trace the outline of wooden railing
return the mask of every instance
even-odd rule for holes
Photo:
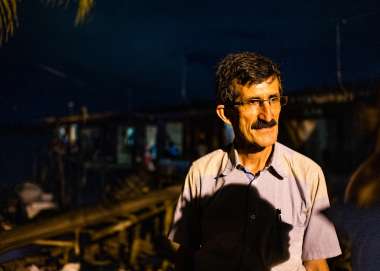
[[[122,202],[110,204],[102,204],[94,207],[90,207],[77,210],[43,219],[26,225],[18,226],[13,229],[6,231],[0,233],[0,255],[10,250],[19,248],[28,245],[33,245],[59,247],[67,252],[64,256],[64,261],[68,261],[68,251],[74,252],[77,255],[84,255],[83,250],[84,248],[80,240],[82,235],[86,235],[87,240],[86,247],[89,243],[94,243],[103,240],[109,236],[116,236],[120,244],[125,244],[126,231],[135,229],[134,237],[139,238],[139,234],[140,224],[147,220],[156,220],[160,225],[160,229],[164,235],[168,232],[170,225],[176,200],[180,192],[181,186],[172,186],[162,190],[155,191],[145,195],[126,200]],[[134,247],[130,254],[132,262],[136,256],[136,250]],[[66,238],[57,238],[61,236],[66,236]],[[67,239],[67,236],[72,236]]]

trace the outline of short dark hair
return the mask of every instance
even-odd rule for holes
[[[268,58],[253,52],[242,52],[238,53],[233,53],[228,55],[218,63],[216,71],[216,88],[217,104],[232,104],[237,94],[233,88],[232,85],[233,80],[237,80],[238,83],[242,85],[251,84],[258,84],[263,82],[274,75],[280,82],[280,92],[282,92],[280,71],[278,65],[274,63]]]

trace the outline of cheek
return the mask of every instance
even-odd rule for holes
[[[252,124],[255,123],[256,119],[257,118],[247,116],[246,117],[242,117],[240,121],[240,129],[244,129],[245,130],[250,131],[251,129]]]
[[[258,113],[252,112],[248,113],[248,112],[244,114],[243,114],[240,116],[241,120],[245,122],[245,123],[249,123],[251,124],[257,121],[258,117]]]
[[[280,116],[281,110],[281,109],[277,112],[275,112],[273,113],[274,117],[275,120],[278,121]]]

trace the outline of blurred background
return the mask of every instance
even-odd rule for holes
[[[172,270],[172,250],[163,238],[170,224],[170,215],[188,166],[197,157],[231,142],[233,133],[217,119],[214,110],[214,70],[218,61],[229,52],[256,51],[271,58],[281,66],[284,92],[290,98],[289,103],[282,111],[279,141],[309,156],[321,165],[324,170],[332,202],[340,200],[350,175],[373,150],[377,115],[375,94],[380,86],[380,37],[378,33],[380,9],[376,0],[266,2],[244,1],[133,1],[125,0],[29,1],[0,0],[1,21],[0,74],[0,169],[2,240],[0,262],[5,270],[61,270],[78,270],[77,262],[81,264],[81,270]],[[348,265],[332,265],[333,270],[350,270]]]

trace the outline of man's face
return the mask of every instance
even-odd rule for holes
[[[262,149],[271,146],[276,142],[278,133],[278,123],[281,107],[279,102],[270,104],[268,100],[258,105],[255,105],[247,103],[234,106],[232,114],[231,121],[236,137],[235,142],[243,146],[256,147]],[[261,83],[243,86],[239,84],[233,84],[238,96],[236,99],[237,102],[244,102],[253,99],[262,99],[266,100],[273,97],[280,97],[280,85],[279,80],[275,77],[271,77]]]

